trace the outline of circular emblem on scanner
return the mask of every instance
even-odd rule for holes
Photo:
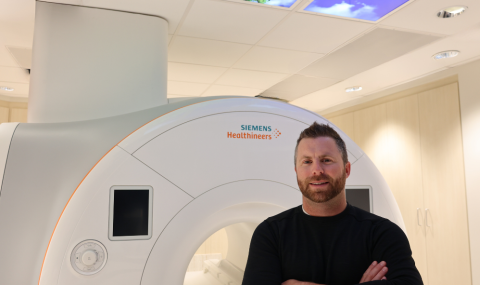
[[[107,252],[105,247],[99,242],[95,240],[86,240],[79,243],[73,250],[71,254],[71,264],[74,270],[79,273],[83,275],[92,275],[97,273],[103,268],[106,263],[107,257]]]

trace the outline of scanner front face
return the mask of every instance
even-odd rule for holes
[[[223,262],[208,262],[209,270],[230,270],[238,282],[248,255],[249,238],[255,226],[268,217],[301,204],[301,195],[297,185],[293,162],[294,149],[299,133],[313,122],[326,123],[324,118],[284,103],[246,98],[237,98],[192,105],[164,115],[140,128],[114,147],[96,164],[75,191],[58,222],[45,258],[40,284],[175,284],[183,284],[188,266],[195,252],[205,239],[222,228],[229,229],[229,253]],[[375,213],[388,217],[393,221],[402,221],[392,210],[392,201],[388,187],[374,165],[348,137],[340,132],[346,142],[353,171],[347,182],[347,198]]]

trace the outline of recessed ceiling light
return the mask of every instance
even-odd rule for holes
[[[362,87],[360,86],[353,86],[355,87],[350,87],[345,89],[346,92],[353,92],[362,90]]]
[[[459,51],[453,50],[449,50],[451,51],[443,51],[438,53],[434,55],[433,54],[433,58],[437,60],[442,59],[450,58],[455,57],[459,54]]]
[[[450,18],[458,16],[462,14],[468,7],[466,6],[453,6],[444,9],[438,12],[437,15],[440,18]]]
[[[4,86],[0,86],[0,90],[9,91],[14,91],[14,89],[9,87]]]

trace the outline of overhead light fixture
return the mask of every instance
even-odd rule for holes
[[[450,18],[458,16],[462,14],[468,7],[466,6],[453,6],[444,9],[438,12],[437,15],[440,18]]]
[[[289,8],[298,0],[243,0],[243,1],[256,3],[269,5],[287,8]]]
[[[14,89],[9,87],[4,86],[0,86],[0,90],[9,91],[14,91]]]
[[[433,58],[437,60],[442,59],[450,58],[455,57],[459,54],[459,51],[455,50],[451,50],[449,51],[443,51],[438,53],[434,55],[433,54]]]
[[[362,87],[360,86],[353,86],[355,87],[350,87],[345,89],[346,92],[353,92],[362,90]]]

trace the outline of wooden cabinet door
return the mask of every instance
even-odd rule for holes
[[[424,198],[422,182],[422,169],[418,105],[418,95],[414,95],[396,100],[387,103],[387,138],[389,150],[388,158],[390,163],[387,171],[384,171],[386,179],[396,199],[403,217],[416,266],[421,275],[425,285],[429,284],[427,265],[427,259],[425,237],[425,228],[423,216],[424,204]]]
[[[426,231],[426,240],[427,250],[429,283],[437,285],[458,284],[467,285],[471,284],[471,274],[465,187],[462,140],[457,82],[449,85],[418,94],[420,121],[421,147],[423,182],[423,187],[425,194],[425,207],[429,209],[426,219],[427,224]]]

